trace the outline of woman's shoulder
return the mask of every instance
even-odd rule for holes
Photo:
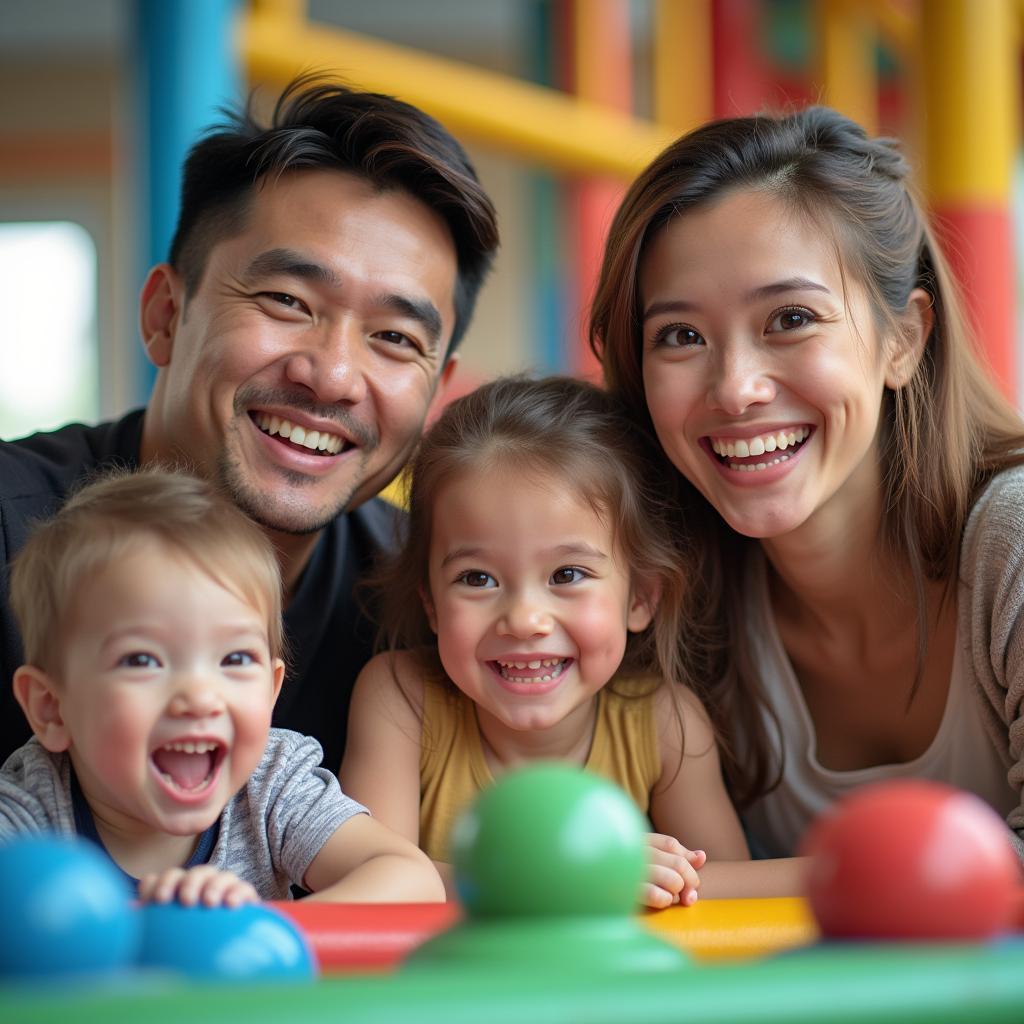
[[[1017,564],[1024,556],[1024,465],[1007,469],[993,476],[980,492],[971,509],[965,528],[961,546],[961,579],[971,579],[977,571],[1003,570]]]

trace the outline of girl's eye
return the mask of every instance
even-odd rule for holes
[[[657,331],[653,340],[654,347],[674,348],[678,349],[696,346],[706,345],[705,339],[694,328],[684,325],[674,324],[663,327]]]
[[[770,320],[767,329],[768,333],[789,331],[809,325],[817,319],[809,310],[802,308],[789,308],[775,313]]]
[[[470,587],[477,588],[492,588],[497,586],[497,581],[489,574],[485,572],[476,570],[468,570],[458,575],[456,582],[462,583]]]
[[[246,667],[256,663],[256,659],[253,654],[247,651],[234,651],[225,656],[222,660],[222,666],[227,667]]]
[[[581,569],[577,567],[563,567],[556,570],[552,575],[550,579],[551,583],[556,585],[577,583],[587,578],[587,574]]]
[[[118,661],[118,666],[128,668],[154,668],[159,667],[159,661],[154,655],[144,652],[132,652],[121,657]]]

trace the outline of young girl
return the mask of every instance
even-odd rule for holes
[[[553,758],[584,766],[622,785],[652,821],[649,879],[642,898],[652,908],[695,901],[704,859],[743,860],[749,855],[738,821],[725,792],[714,735],[699,700],[677,682],[682,674],[676,631],[684,584],[681,555],[671,541],[661,505],[648,489],[645,455],[635,432],[606,393],[577,380],[512,378],[492,382],[451,405],[425,438],[411,469],[408,542],[378,582],[390,650],[371,661],[356,682],[342,775],[347,793],[371,807],[375,816],[421,846],[438,865],[450,889],[447,844],[454,818],[496,776],[524,762]]]
[[[725,769],[755,850],[780,858],[793,854],[808,823],[841,796],[868,782],[904,777],[933,778],[976,793],[1008,818],[1008,837],[1024,855],[1024,469],[1024,425],[976,361],[944,259],[908,184],[909,169],[893,142],[869,139],[860,127],[830,109],[813,108],[785,117],[740,118],[708,125],[673,143],[632,185],[612,225],[591,326],[610,389],[630,409],[639,429],[657,436],[668,459],[663,485],[678,490],[675,522],[697,559],[682,638],[714,692],[707,705],[726,744]]]

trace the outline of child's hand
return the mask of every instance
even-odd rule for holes
[[[139,883],[139,897],[142,902],[168,903],[174,900],[186,906],[204,905],[210,907],[220,906],[233,907],[260,902],[259,897],[252,885],[239,878],[232,872],[220,870],[210,865],[201,865],[190,869],[172,868],[160,873],[145,876]]]
[[[698,870],[706,861],[706,854],[703,850],[690,851],[673,837],[655,833],[647,835],[649,855],[649,870],[648,881],[644,884],[642,898],[647,907],[659,909],[675,904],[689,906],[697,901],[700,882]]]

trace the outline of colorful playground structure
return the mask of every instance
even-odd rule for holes
[[[86,841],[34,837],[0,847],[0,1020],[26,1022],[145,1020],[152,1024],[187,1018],[256,1024],[263,1021],[641,1021],[1019,1021],[1024,1000],[1024,896],[1019,865],[998,816],[974,797],[932,783],[890,783],[867,788],[820,821],[807,842],[813,870],[808,899],[717,900],[636,916],[632,908],[647,865],[643,818],[620,789],[576,769],[544,764],[508,775],[483,794],[454,831],[453,852],[462,905],[352,906],[306,903],[220,908],[149,905],[139,908],[115,890],[125,882]],[[904,818],[907,827],[874,828],[889,815]],[[865,831],[881,840],[862,842]]]

